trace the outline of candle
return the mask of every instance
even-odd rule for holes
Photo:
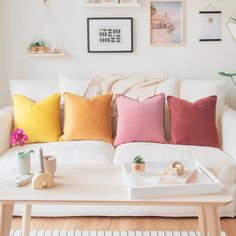
[[[44,173],[45,172],[44,168],[44,164],[43,151],[41,147],[39,151],[40,161],[40,173]]]

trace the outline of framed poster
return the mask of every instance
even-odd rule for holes
[[[88,53],[126,53],[133,52],[133,18],[87,18],[87,26],[88,48]]]
[[[201,11],[199,12],[200,16],[200,37],[199,41],[221,41],[221,18],[221,11]]]
[[[151,45],[161,46],[176,45],[183,45],[183,0],[150,0],[150,37]]]

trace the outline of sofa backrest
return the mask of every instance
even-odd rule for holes
[[[68,92],[83,96],[86,89],[90,80],[88,77],[79,77],[64,75],[60,75],[58,79],[46,79],[18,80],[15,79],[10,81],[10,85],[12,94],[18,93],[28,97],[36,101],[38,101],[45,97],[52,95],[54,93],[60,92],[63,95],[64,92]],[[222,112],[226,94],[227,94],[227,82],[224,80],[210,81],[182,80],[178,80],[171,78],[170,79],[178,81],[171,84],[170,89],[166,88],[166,82],[164,86],[160,84],[159,89],[157,88],[157,93],[165,92],[168,95],[176,96],[189,101],[193,102],[201,98],[213,95],[217,95],[218,98],[216,120],[218,128],[219,126],[219,119]],[[168,106],[166,109],[166,135],[168,139],[170,136],[168,112]],[[113,129],[115,132],[116,122],[116,117],[113,117]],[[166,91],[160,91],[163,87]],[[62,110],[62,118],[63,116],[63,108]],[[63,98],[62,103],[63,105]]]
[[[30,98],[35,101],[38,101],[42,99],[55,93],[59,92],[59,86],[58,79],[11,79],[10,82],[10,86],[12,97],[14,94],[18,94],[23,95]]]

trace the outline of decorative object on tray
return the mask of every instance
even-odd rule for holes
[[[45,171],[47,171],[53,175],[51,176],[54,176],[56,171],[56,157],[52,156],[44,156],[44,161]]]
[[[152,162],[146,162],[145,172],[138,174],[134,173],[132,166],[129,163],[122,165],[122,171],[127,187],[129,193],[131,198],[155,197],[169,195],[169,196],[176,195],[188,195],[217,193],[221,192],[221,184],[219,180],[203,166],[196,161],[188,160],[184,160],[180,162],[181,164],[168,161]],[[184,175],[163,175],[163,170],[164,170],[171,166],[177,166],[183,171],[182,167],[184,167]]]
[[[17,173],[21,176],[30,174],[31,170],[31,156],[34,151],[32,150],[28,151],[25,151],[18,153],[17,160]],[[28,139],[28,136],[26,135],[22,129],[18,129],[18,128],[12,131],[10,138],[10,145],[13,146],[20,145],[22,148]]]
[[[135,157],[132,163],[132,170],[137,173],[141,173],[145,172],[145,162],[142,156],[140,155],[139,155]]]
[[[88,33],[87,31],[88,41],[88,53],[124,53],[133,52],[133,18],[117,17],[111,18],[87,18],[87,27]]]
[[[184,165],[182,163],[175,161],[171,163],[168,167],[163,170],[163,175],[183,175],[184,173]]]
[[[183,43],[183,1],[181,0],[170,1],[168,0],[151,0],[150,3],[150,40],[152,45],[160,46],[177,45],[182,45]]]
[[[48,2],[47,0],[43,0],[43,5],[44,11],[42,17],[39,22],[37,27],[35,27],[37,30],[36,34],[35,34],[33,39],[28,50],[24,55],[27,56],[43,56],[50,55],[48,56],[59,55],[66,55],[65,51],[65,47],[62,39],[61,38],[59,33],[58,33],[55,19],[51,12],[51,11],[47,3]]]
[[[235,87],[236,87],[236,83],[234,79],[234,78],[236,75],[236,73],[231,73],[219,72],[218,74],[222,76],[222,77],[226,77],[231,79]]]
[[[199,12],[200,16],[200,37],[199,41],[221,41],[221,24],[222,26],[221,17],[221,11],[218,11],[214,6],[210,5],[206,7],[204,11],[201,11]]]
[[[40,190],[50,188],[54,186],[54,178],[52,174],[50,172],[46,171],[45,172],[44,162],[43,151],[41,147],[39,151],[40,165],[40,172],[34,174],[32,181],[32,185],[33,189]]]

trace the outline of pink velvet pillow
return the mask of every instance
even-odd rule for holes
[[[116,101],[118,114],[117,135],[114,142],[115,146],[126,143],[131,142],[151,142],[166,143],[165,137],[164,126],[164,114],[165,94],[160,94],[155,96],[148,98],[143,101],[138,101],[134,99],[121,95],[116,95]]]
[[[171,139],[170,143],[175,144],[195,145],[202,146],[208,146],[220,148],[220,144],[216,126],[215,118],[217,98],[216,96],[212,96],[205,98],[199,100],[194,103],[189,102],[181,99],[170,96],[166,99],[168,100],[170,113],[171,127]]]

